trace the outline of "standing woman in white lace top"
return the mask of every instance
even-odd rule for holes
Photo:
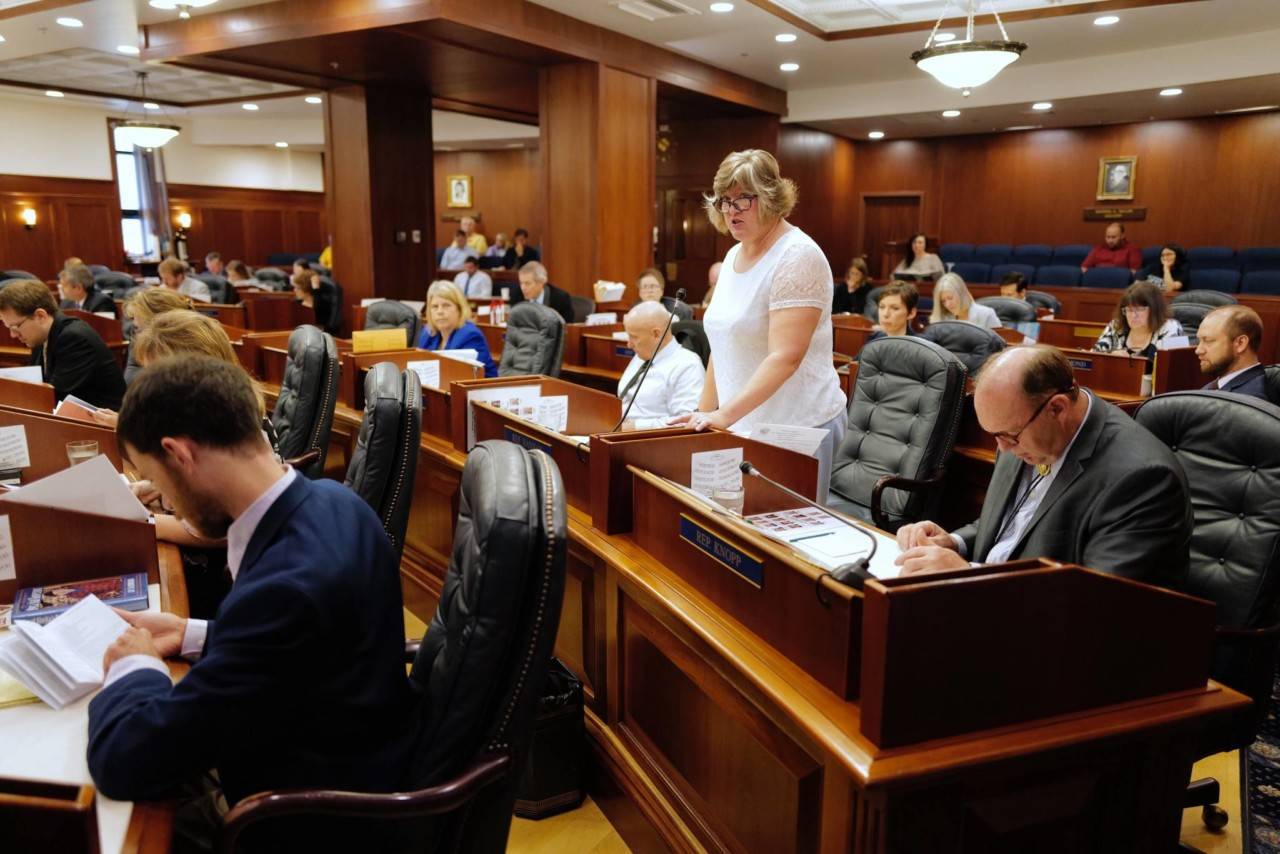
[[[831,309],[834,287],[830,265],[815,241],[785,220],[797,201],[795,183],[781,177],[776,159],[764,150],[732,152],[719,167],[705,207],[713,227],[739,241],[726,253],[714,296],[702,322],[712,350],[698,412],[678,419],[699,430],[711,427],[748,431],[761,424],[781,424],[825,429],[828,433],[814,456],[819,460],[818,499],[825,502],[833,453],[843,437],[846,425],[846,401],[833,366]]]

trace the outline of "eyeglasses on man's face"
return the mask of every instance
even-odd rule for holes
[[[720,197],[715,201],[714,206],[720,213],[725,214],[729,213],[731,208],[734,212],[744,213],[751,209],[752,205],[758,197],[754,194],[743,194],[734,198],[724,197]]]
[[[5,324],[9,332],[16,335],[25,323],[33,319],[33,316],[27,316],[15,324]]]
[[[1019,430],[1012,432],[999,431],[991,434],[995,440],[1011,445],[1019,445],[1019,438],[1042,413],[1052,399],[1060,394],[1069,393],[1074,387],[1056,391],[1045,398]]]

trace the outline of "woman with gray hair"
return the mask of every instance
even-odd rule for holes
[[[975,302],[962,277],[954,273],[946,273],[938,280],[933,291],[933,309],[929,319],[931,323],[953,320],[965,321],[984,328],[993,329],[1003,325],[993,309]]]
[[[718,296],[707,310],[703,323],[712,350],[698,412],[672,420],[700,430],[713,426],[745,433],[764,423],[819,428],[827,432],[814,456],[819,460],[818,499],[825,502],[833,454],[843,437],[846,423],[846,401],[832,363],[832,327],[830,318],[834,287],[831,269],[823,252],[809,236],[785,220],[796,204],[796,184],[781,176],[776,159],[764,150],[747,150],[729,154],[719,167],[704,207],[713,226],[738,241],[725,256],[716,287]]]

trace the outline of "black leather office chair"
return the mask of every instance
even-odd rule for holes
[[[286,363],[278,397],[271,418],[277,437],[279,455],[310,479],[319,479],[323,474],[338,393],[339,364],[335,342],[332,337],[313,326],[305,325],[299,327],[290,335]]]
[[[122,272],[108,271],[103,273],[95,274],[94,279],[95,288],[113,299],[123,299],[126,293],[136,285],[131,276]]]
[[[507,376],[543,374],[550,376],[559,376],[564,346],[564,319],[553,309],[537,303],[521,302],[512,307],[508,316],[507,329],[498,375]]]
[[[705,367],[709,361],[711,354],[710,345],[702,322],[695,320],[677,321],[672,324],[672,335],[683,347],[697,354]]]
[[[240,834],[258,822],[286,816],[309,826],[326,818],[380,825],[415,822],[395,846],[368,844],[366,850],[498,854],[505,851],[521,769],[527,760],[535,713],[557,632],[564,588],[567,536],[565,494],[558,469],[548,456],[502,441],[484,441],[473,449],[463,470],[452,557],[436,614],[421,644],[407,646],[415,654],[410,678],[422,696],[419,736],[406,777],[406,791],[390,794],[335,792],[267,792],[244,799],[224,817],[218,850],[232,852]]]
[[[0,271],[0,280],[19,279],[29,279],[39,281],[44,281],[40,277],[25,270],[14,269],[8,270]]]
[[[378,515],[397,555],[397,563],[403,548],[420,444],[422,395],[420,379],[416,373],[402,370],[392,362],[376,363],[367,373],[364,385],[364,415],[344,483],[364,499]]]
[[[1000,296],[991,296],[978,299],[977,303],[989,307],[995,312],[1001,323],[1007,326],[1019,323],[1035,322],[1036,316],[1035,307],[1028,301]]]
[[[967,372],[961,360],[938,344],[909,336],[879,338],[866,344],[860,354],[858,374],[850,406],[847,432],[833,459],[829,506],[889,530],[930,515],[938,497],[944,469],[957,434],[963,409]]]
[[[290,279],[289,275],[282,270],[272,267],[264,267],[257,269],[254,273],[254,278],[271,289],[280,291],[287,290],[291,287]]]
[[[573,313],[573,318],[575,323],[585,322],[588,316],[595,312],[596,304],[593,299],[571,293],[570,297]]]
[[[210,291],[212,304],[227,304],[234,301],[229,297],[234,293],[234,289],[230,284],[227,279],[220,275],[209,273],[201,273],[196,277],[207,285]]]
[[[1270,402],[1280,406],[1280,364],[1276,365],[1269,365],[1264,368],[1265,381],[1265,392]]]
[[[1198,328],[1206,315],[1217,306],[1184,301],[1172,303],[1170,307],[1172,316],[1180,323],[1185,333],[1193,344],[1197,343],[1197,336]]]
[[[1216,602],[1218,607],[1212,678],[1250,696],[1254,701],[1253,714],[1219,744],[1206,744],[1205,755],[1250,745],[1270,706],[1280,628],[1280,441],[1280,407],[1247,396],[1211,391],[1185,391],[1160,395],[1142,404],[1134,418],[1171,448],[1186,473],[1195,522],[1190,548],[1190,567],[1183,592]],[[1208,779],[1192,782],[1183,807],[1202,806],[1205,824],[1220,829],[1228,818],[1216,804],[1219,797],[1217,780]]]
[[[924,338],[938,344],[958,357],[970,374],[976,375],[987,359],[1005,347],[1005,341],[995,332],[964,321],[942,321],[928,325],[922,334]]]
[[[318,287],[313,298],[316,308],[317,322],[321,324],[325,332],[335,336],[340,334],[343,321],[343,290],[341,285],[327,275],[321,274]]]
[[[665,308],[670,312],[675,315],[676,322],[691,321],[694,319],[694,313],[692,307],[683,301],[679,300],[674,297],[668,297],[664,296],[661,300]]]
[[[1044,308],[1055,313],[1055,315],[1060,313],[1062,309],[1060,301],[1054,295],[1041,291],[1028,289],[1025,295],[1027,301],[1037,308]]]
[[[369,305],[366,312],[365,330],[401,328],[406,330],[408,347],[414,347],[421,329],[421,318],[418,312],[401,302],[394,300],[385,299]]]
[[[878,323],[878,302],[885,286],[874,286],[867,294],[864,306],[863,314],[874,323]]]
[[[1214,307],[1235,304],[1239,301],[1230,294],[1215,290],[1203,289],[1193,289],[1176,293],[1171,300],[1171,304],[1193,303]]]

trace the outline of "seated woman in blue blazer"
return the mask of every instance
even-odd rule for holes
[[[483,364],[486,377],[497,377],[497,367],[492,358],[484,335],[470,319],[471,315],[470,305],[459,287],[451,281],[437,280],[428,289],[425,308],[425,323],[417,343],[418,348],[430,350],[443,350],[472,349],[476,351],[478,360]]]

